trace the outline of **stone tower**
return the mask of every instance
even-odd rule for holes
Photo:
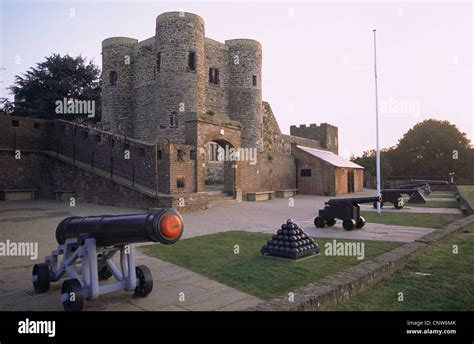
[[[131,62],[132,49],[138,40],[126,37],[113,37],[104,40],[102,43],[102,54],[103,64],[102,77],[103,83],[102,98],[103,108],[102,120],[110,125],[111,130],[115,132],[130,132],[133,118],[131,118],[133,101],[132,84],[133,72]]]
[[[252,148],[256,147],[262,149],[262,122],[263,118],[262,113],[262,48],[260,43],[254,40],[246,39],[235,39],[233,40],[226,40],[225,44],[229,47],[229,56],[230,60],[229,71],[230,82],[229,93],[229,114],[231,118],[242,123],[243,127],[242,138],[242,146]]]
[[[155,53],[160,64],[157,68],[156,83],[157,92],[156,96],[157,104],[156,115],[160,133],[167,135],[173,143],[184,143],[184,115],[189,112],[204,113],[206,100],[205,87],[207,82],[205,68],[205,32],[204,21],[200,16],[190,13],[170,12],[159,15],[156,20]]]
[[[103,68],[103,121],[109,122],[112,132],[120,132],[134,138],[149,142],[155,142],[164,138],[171,143],[186,144],[186,119],[194,114],[214,114],[240,122],[242,126],[241,147],[262,149],[262,122],[263,118],[262,97],[262,48],[259,42],[249,39],[239,39],[227,40],[224,44],[205,37],[205,21],[198,15],[182,12],[167,12],[156,17],[156,30],[154,36],[140,42],[133,38],[115,37],[104,40],[102,44]]]

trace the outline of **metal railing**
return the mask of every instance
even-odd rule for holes
[[[14,132],[13,136],[7,137],[0,137],[0,149],[16,151],[19,150],[51,151],[56,154],[57,159],[61,155],[72,159],[72,163],[80,162],[90,167],[91,171],[98,169],[110,173],[110,179],[114,181],[114,177],[119,177],[129,181],[134,189],[137,185],[141,185],[155,191],[154,192],[157,197],[159,193],[156,170],[149,171],[149,178],[144,178],[137,176],[137,166],[131,162],[123,161],[119,164],[123,167],[118,167],[114,160],[113,151],[107,152],[104,150],[101,151],[102,155],[110,156],[105,160],[96,158],[97,152],[93,150],[89,151],[88,157],[84,162],[84,159],[78,159],[78,155],[79,151],[84,153],[84,150],[77,146],[74,140],[63,140],[56,136],[45,135],[36,140],[32,140],[27,138],[21,137]]]

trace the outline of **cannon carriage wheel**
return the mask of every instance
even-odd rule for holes
[[[356,224],[356,228],[360,229],[361,228],[365,226],[366,222],[365,218],[361,216],[360,215],[359,219]]]
[[[399,195],[397,198],[396,202],[394,204],[395,209],[399,209],[398,210],[403,208],[404,206],[404,200],[402,195]]]
[[[61,288],[62,300],[63,306],[65,311],[81,311],[83,307],[84,303],[84,298],[82,285],[78,279],[72,278],[74,279],[69,279],[64,281]]]
[[[376,209],[377,209],[377,203],[379,202],[375,201],[373,203],[373,208]],[[384,204],[383,202],[380,202],[381,206],[382,209]]]
[[[107,265],[104,265],[98,272],[98,277],[100,281],[109,279],[109,278],[113,276],[113,274],[110,269],[109,269]]]
[[[343,221],[343,228],[348,231],[349,231],[353,230],[356,225],[356,221],[353,219],[346,219],[344,220]]]
[[[33,284],[34,288],[37,293],[43,293],[48,291],[50,287],[51,278],[49,266],[47,263],[40,263],[34,265],[32,273]]]
[[[324,218],[318,216],[314,219],[314,223],[315,227],[320,228],[324,228],[326,225],[326,220],[325,222]]]
[[[140,297],[145,297],[152,291],[153,287],[153,279],[152,274],[150,270],[147,266],[143,265],[141,265],[136,267],[136,275],[138,282],[138,283],[135,289],[134,294]]]

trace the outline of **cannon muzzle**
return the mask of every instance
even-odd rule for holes
[[[56,240],[61,245],[65,243],[66,239],[77,238],[81,241],[88,238],[94,238],[98,246],[107,246],[131,243],[148,242],[159,242],[165,244],[172,244],[178,241],[182,235],[184,228],[184,223],[182,217],[179,212],[171,208],[161,208],[152,213],[125,215],[110,215],[79,217],[69,217],[60,222],[56,230]]]

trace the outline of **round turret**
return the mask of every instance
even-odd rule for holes
[[[133,75],[132,68],[132,58],[131,58],[133,46],[139,41],[135,39],[126,37],[112,37],[105,39],[102,43],[102,104],[102,121],[109,124],[112,131],[128,133],[131,122],[130,114],[132,113],[132,106],[133,102],[131,88],[132,90],[132,79]]]
[[[167,135],[172,142],[181,143],[184,139],[184,113],[189,112],[205,112],[205,85],[206,80],[205,65],[205,33],[204,20],[197,15],[183,12],[170,12],[159,15],[156,20],[155,53],[157,57],[157,74],[156,78],[157,96],[157,124],[161,132]]]
[[[242,137],[242,146],[252,148],[262,149],[262,61],[262,48],[260,43],[254,40],[248,39],[234,39],[225,41],[225,43],[229,48],[230,61],[229,111],[231,118],[241,122],[243,126]]]

